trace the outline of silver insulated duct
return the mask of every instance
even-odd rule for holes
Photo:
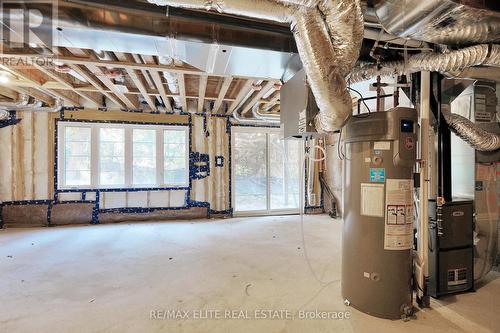
[[[447,112],[443,112],[443,116],[453,132],[459,137],[471,145],[475,149],[481,151],[494,151],[500,148],[500,135],[488,132],[480,128],[466,118],[457,114]]]
[[[463,70],[465,68],[480,65],[500,67],[500,45],[491,45],[481,44],[441,54],[433,52],[421,53],[411,56],[406,62],[402,61],[383,63],[379,66],[373,65],[359,68],[353,71],[349,77],[349,81],[353,83],[369,79],[377,75],[386,76],[397,74],[422,71],[438,71],[444,73]],[[500,136],[496,134],[487,132],[465,118],[455,114],[447,113],[443,113],[445,119],[452,131],[465,141],[469,143],[474,149],[481,151],[493,151],[500,148]]]
[[[385,76],[390,76],[396,74],[409,73],[421,71],[436,71],[444,73],[463,70],[468,67],[482,65],[487,66],[500,67],[500,45],[481,44],[445,53],[427,52],[423,52],[409,57],[407,61],[395,61],[382,63],[378,66],[374,64],[354,69],[350,74],[349,79],[350,83],[354,83],[367,80],[378,75]]]
[[[494,10],[497,0],[468,1],[460,0],[380,0],[375,2],[375,13],[385,30],[401,37],[440,44],[457,45],[468,45],[480,43],[500,42],[500,13]]]
[[[346,86],[345,78],[358,58],[363,36],[363,18],[360,6],[359,0],[309,0],[304,2],[295,0],[257,0],[253,1],[245,0],[234,1],[212,0],[148,0],[154,4],[195,9],[212,9],[224,13],[280,22],[285,23],[290,23],[309,84],[314,95],[320,111],[315,119],[316,129],[321,132],[327,132],[336,130],[343,126],[352,112],[351,98]]]
[[[449,0],[424,0],[420,1],[404,0],[380,0],[375,2],[375,13],[385,30],[400,37],[420,40],[433,43],[464,46],[479,43],[500,43],[500,13],[491,9],[496,7],[495,0],[487,0],[480,2]],[[374,65],[359,68],[352,72],[349,79],[351,83],[366,80],[377,75],[384,76],[422,71],[438,71],[446,74],[463,70],[468,67],[481,65],[488,66],[500,67],[500,45],[480,44],[440,54],[432,52],[417,54],[409,57],[406,61],[383,63],[378,66]],[[487,132],[466,119],[456,114],[444,113],[444,117],[451,130],[477,150],[484,151],[491,151],[500,148],[500,137],[496,134]]]

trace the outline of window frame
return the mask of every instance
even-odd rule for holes
[[[61,120],[57,122],[57,148],[56,155],[58,160],[56,174],[58,190],[85,189],[119,189],[176,188],[183,189],[189,187],[189,126],[185,124],[177,124],[156,125],[144,124],[93,122],[85,122],[66,120]],[[90,155],[91,165],[91,183],[87,185],[66,185],[65,174],[65,127],[82,127],[91,129]],[[117,185],[102,185],[99,183],[100,157],[100,128],[123,128],[125,133],[125,183]],[[133,129],[147,129],[156,131],[156,184],[147,184],[137,185],[133,184]],[[179,131],[184,131],[185,137],[185,158],[186,164],[184,184],[168,184],[164,182],[164,130]]]
[[[237,217],[254,216],[270,216],[275,215],[298,214],[304,208],[272,208],[271,201],[271,181],[270,165],[271,156],[270,145],[270,134],[277,134],[282,138],[282,129],[278,127],[261,127],[239,126],[232,126],[231,131],[231,175],[232,179],[231,184],[231,199],[233,211],[233,215]],[[239,133],[260,133],[265,134],[266,160],[266,208],[259,210],[237,210],[236,203],[236,169],[237,161],[235,160],[236,154],[236,135]],[[290,139],[301,141],[299,148],[299,170],[301,174],[299,174],[299,179],[302,183],[302,193],[299,193],[299,197],[304,195],[304,169],[301,165],[304,161],[304,143],[299,139]]]

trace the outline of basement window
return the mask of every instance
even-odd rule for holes
[[[65,137],[64,150],[65,159],[62,160],[62,166],[65,171],[64,174],[65,185],[72,186],[89,185],[91,181],[91,128],[87,127],[65,127],[63,132]]]
[[[57,176],[59,189],[86,188],[143,188],[188,187],[188,159],[189,155],[188,140],[189,131],[187,126],[175,126],[91,123],[60,121],[58,125],[58,165]]]
[[[133,161],[132,172],[133,184],[138,186],[143,185],[150,185],[156,183],[156,130],[148,129],[137,129],[133,129],[133,140],[132,138],[133,152],[132,157]]]
[[[125,184],[125,128],[99,128],[99,184],[106,185],[116,186]]]

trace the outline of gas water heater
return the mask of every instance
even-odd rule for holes
[[[344,129],[345,153],[343,246],[342,259],[342,293],[346,303],[364,312],[379,317],[395,319],[409,315],[412,311],[412,283],[413,215],[413,168],[416,160],[417,114],[415,109],[397,107],[389,111],[373,113],[365,116],[351,117]]]

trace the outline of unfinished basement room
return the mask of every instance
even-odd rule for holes
[[[487,0],[0,0],[0,333],[96,333],[177,332],[192,333],[441,332],[500,333],[500,1]]]

